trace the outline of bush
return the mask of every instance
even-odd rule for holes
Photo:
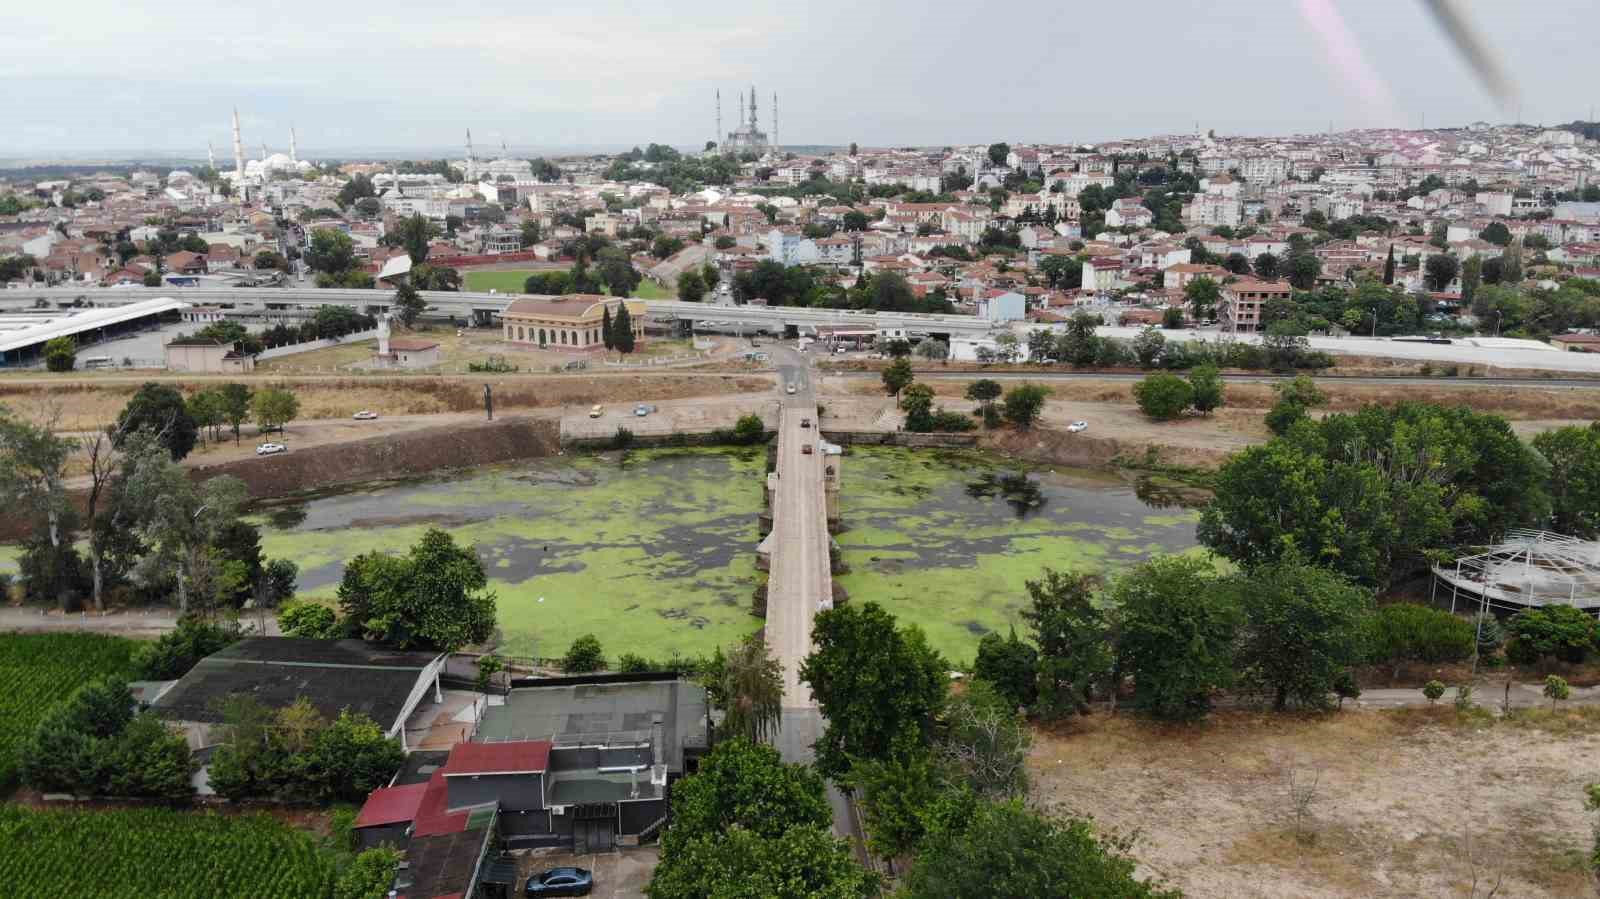
[[[333,899],[373,899],[387,895],[402,856],[398,850],[385,846],[361,852],[339,876],[334,886]]]
[[[202,659],[236,642],[242,635],[236,623],[218,624],[194,618],[184,618],[176,629],[163,635],[157,640],[139,647],[133,654],[132,662],[139,678],[147,680],[170,680],[182,677]]]
[[[594,634],[586,634],[574,640],[561,663],[562,671],[569,673],[584,673],[600,671],[606,667],[601,643]]]
[[[654,667],[648,659],[633,653],[623,653],[618,660],[618,670],[624,673],[637,673],[651,671]]]
[[[1034,647],[1018,638],[1014,630],[1005,639],[995,632],[987,633],[979,642],[974,668],[974,676],[992,684],[997,692],[1008,700],[1013,707],[1032,705],[1036,697],[1037,652]]]
[[[1149,417],[1159,420],[1170,420],[1178,417],[1193,403],[1193,387],[1180,376],[1164,373],[1149,375],[1135,386],[1133,391],[1141,411]]]
[[[1380,607],[1374,619],[1374,661],[1390,663],[1412,660],[1433,664],[1460,661],[1472,657],[1476,636],[1473,622],[1445,611],[1411,603],[1395,603]]]
[[[634,440],[634,435],[632,431],[625,427],[619,426],[613,436],[611,443],[611,448],[618,450],[626,449],[631,446]]]
[[[1521,664],[1532,664],[1552,656],[1568,663],[1580,663],[1595,646],[1600,633],[1600,624],[1583,612],[1572,606],[1556,605],[1542,608],[1529,608],[1518,613],[1509,620],[1507,627],[1510,637],[1505,651],[1509,660]]]
[[[939,408],[931,413],[929,420],[930,430],[934,432],[963,432],[973,430],[977,424],[967,415],[961,413]],[[991,406],[988,411],[993,411]]]
[[[1444,684],[1440,681],[1436,679],[1431,679],[1423,686],[1422,691],[1424,695],[1432,706],[1438,699],[1442,697],[1446,689]]]
[[[285,636],[321,639],[332,639],[342,636],[342,629],[338,623],[336,613],[329,607],[313,602],[306,601],[288,604],[278,612],[277,619],[280,629]]]
[[[197,768],[183,736],[172,732],[162,720],[149,713],[134,716],[126,682],[116,679],[91,681],[78,688],[69,698],[52,707],[18,751],[22,780],[42,792],[65,792],[82,795],[181,800],[192,796],[191,776]]]
[[[751,445],[762,442],[765,438],[766,432],[765,426],[759,415],[749,414],[739,418],[734,427],[732,436],[734,442],[746,445]]]

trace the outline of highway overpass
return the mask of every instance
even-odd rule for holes
[[[356,307],[387,306],[393,294],[378,290],[295,288],[141,288],[59,287],[0,289],[0,309],[26,309],[40,299],[58,308],[78,303],[99,307],[124,305],[159,298],[172,298],[200,306],[225,306],[246,311],[340,305]],[[922,333],[970,336],[988,334],[995,326],[986,320],[960,315],[936,315],[782,307],[714,305],[664,300],[646,301],[652,317],[695,322],[723,322],[778,333],[786,326],[811,327],[825,326],[900,329]],[[421,295],[430,308],[440,313],[485,322],[505,309],[518,295],[491,293],[424,291]]]

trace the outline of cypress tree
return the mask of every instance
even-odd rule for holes
[[[1395,258],[1393,245],[1391,244],[1388,251],[1388,254],[1384,269],[1383,284],[1390,285],[1394,284],[1395,268]]]
[[[615,342],[613,328],[613,321],[609,310],[609,306],[603,306],[602,336],[605,348],[608,350],[615,348]]]
[[[619,303],[618,313],[613,321],[614,332],[613,341],[616,349],[622,353],[631,353],[635,346],[635,340],[631,326],[631,318],[625,303]]]

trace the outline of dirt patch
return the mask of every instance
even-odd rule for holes
[[[1574,760],[1591,757],[1600,741],[1592,725],[1567,732],[1453,724],[1454,710],[1440,708],[1398,712],[1354,711],[1306,717],[1229,712],[1196,727],[1163,726],[1128,716],[1080,718],[1059,731],[1039,734],[1030,761],[1034,799],[1058,810],[1091,815],[1103,826],[1140,835],[1135,850],[1147,873],[1163,877],[1193,897],[1466,896],[1476,867],[1479,897],[1503,873],[1502,896],[1593,896],[1593,883],[1582,862],[1590,840],[1590,816],[1582,808],[1582,786],[1595,775]],[[1316,791],[1298,825],[1289,793],[1290,771],[1302,786],[1315,779]]]

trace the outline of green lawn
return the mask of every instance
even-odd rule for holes
[[[539,272],[536,270],[491,270],[487,271],[469,271],[464,274],[464,286],[467,291],[482,292],[496,290],[502,293],[521,293],[528,276]],[[642,299],[675,299],[676,292],[659,286],[646,277],[640,284],[634,295]]]

